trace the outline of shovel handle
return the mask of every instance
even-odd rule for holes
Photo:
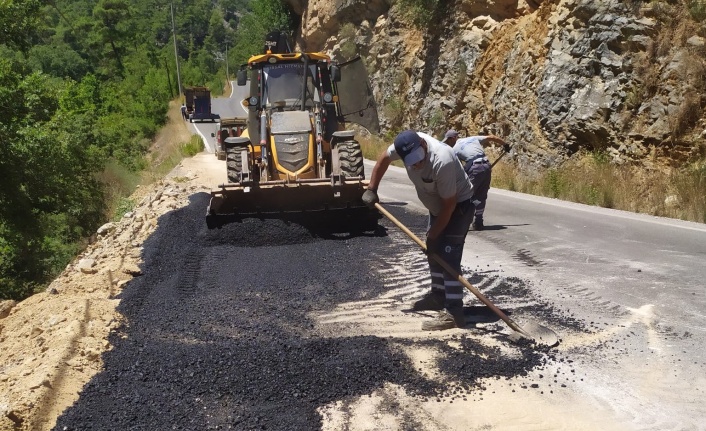
[[[489,300],[482,293],[463,277],[446,262],[440,257],[434,253],[428,253],[435,261],[441,265],[446,272],[450,274],[460,282],[483,303],[487,306],[512,329],[529,338],[534,338],[525,331]],[[428,252],[425,242],[421,241],[418,237],[405,226],[390,213],[379,203],[375,203],[375,207],[384,215],[406,234],[420,246],[424,252]]]

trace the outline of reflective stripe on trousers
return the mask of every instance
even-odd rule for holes
[[[470,199],[457,204],[447,226],[438,241],[439,249],[432,251],[439,256],[460,275],[464,242],[474,216],[474,206]],[[442,266],[429,256],[428,261],[432,287],[443,285],[445,293],[445,308],[459,307],[463,305],[463,285],[455,277],[443,270]],[[436,217],[429,214],[429,227],[434,223]]]

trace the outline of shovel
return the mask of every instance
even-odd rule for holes
[[[515,332],[509,336],[512,341],[516,341],[522,338],[533,340],[536,344],[540,344],[552,347],[558,344],[559,340],[557,334],[549,328],[534,322],[529,322],[522,327],[511,319],[488,299],[476,288],[456,271],[440,257],[432,252],[428,254],[450,274],[456,278],[482,302],[487,306]],[[426,244],[423,242],[412,232],[383,207],[380,203],[375,203],[376,208],[421,247],[423,251],[427,252]]]

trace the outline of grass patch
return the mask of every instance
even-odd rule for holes
[[[191,157],[204,150],[204,143],[200,136],[196,135],[192,135],[189,141],[181,143],[175,146],[168,147],[159,153],[150,155],[150,168],[142,172],[143,184],[150,184],[165,177],[173,168],[177,166],[182,159],[186,157]]]
[[[586,153],[575,160],[570,160],[557,167],[543,171],[520,171],[512,165],[502,162],[493,168],[492,187],[591,205],[684,220],[706,223],[706,164],[696,165],[671,172],[641,169],[635,166],[617,165],[610,163],[608,154],[600,152]]]
[[[191,139],[188,142],[181,144],[180,148],[181,154],[185,157],[192,157],[197,154],[204,150],[204,143],[201,137],[197,135],[192,135]]]
[[[113,213],[112,221],[116,222],[122,219],[125,214],[133,210],[135,206],[135,202],[131,199],[127,197],[120,197],[117,201],[116,207]]]
[[[125,205],[124,201],[135,189],[141,182],[141,175],[123,166],[116,161],[110,160],[107,164],[100,178],[106,187],[106,219],[114,220]],[[120,213],[120,218],[126,212]]]
[[[677,172],[670,176],[670,184],[672,185],[675,195],[673,211],[676,215],[673,217],[704,223],[706,223],[706,163],[700,166],[695,165]]]
[[[368,136],[361,136],[357,138],[361,145],[362,154],[365,159],[376,161],[382,152],[386,150],[392,142],[393,138],[387,139],[377,136],[370,135]],[[397,160],[392,162],[392,165],[400,167],[404,166],[401,161]],[[370,173],[369,171],[367,175],[369,177]]]

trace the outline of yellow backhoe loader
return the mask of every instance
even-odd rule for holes
[[[364,65],[359,58],[339,65],[323,52],[292,52],[286,37],[278,32],[268,34],[263,54],[252,56],[237,74],[237,85],[250,85],[249,97],[241,102],[248,110],[247,129],[238,137],[224,138],[228,182],[212,190],[206,219],[209,230],[248,217],[279,217],[285,214],[323,212],[327,218],[350,223],[351,229],[374,229],[380,214],[364,205],[362,195],[368,183],[365,179],[362,151],[353,131],[344,129],[347,122],[355,122],[375,133],[379,132],[377,112]]]

